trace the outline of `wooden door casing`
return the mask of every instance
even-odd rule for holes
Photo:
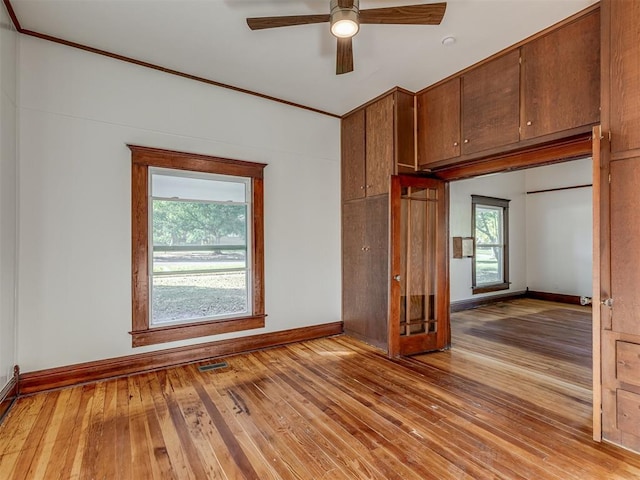
[[[640,31],[637,27],[640,22],[640,3],[628,0],[601,0],[602,61],[601,114],[603,133],[603,145],[600,162],[605,194],[601,199],[600,221],[603,232],[600,250],[604,256],[600,262],[600,300],[612,300],[611,305],[600,305],[601,319],[602,427],[602,439],[640,453],[640,377],[630,374],[629,351],[640,357],[640,316],[638,296],[640,289],[640,277],[636,270],[640,259],[638,229],[640,218],[637,184],[640,180],[640,118],[637,113],[640,109]]]
[[[461,121],[461,81],[459,76],[432,89],[425,91],[417,96],[418,160],[419,167],[424,168],[433,163],[453,158],[460,156],[461,150],[460,143]]]
[[[365,110],[359,110],[342,119],[341,124],[341,169],[342,201],[347,201],[365,197]]]
[[[462,77],[462,146],[463,154],[471,154],[494,148],[516,143],[520,140],[519,126],[520,120],[520,50],[515,50],[484,64],[472,70]]]
[[[599,102],[600,84],[600,12],[597,10],[578,20],[524,45],[522,49],[522,74],[521,139],[529,139],[586,125],[597,123],[600,118]]]

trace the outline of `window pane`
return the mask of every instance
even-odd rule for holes
[[[476,205],[476,216],[475,221],[476,229],[475,236],[477,245],[488,244],[502,244],[502,213],[503,211],[501,207],[495,207]]]
[[[216,249],[203,251],[185,250],[169,250],[172,248],[159,246],[154,248],[153,257],[153,273],[158,274],[200,271],[210,271],[236,269],[240,268],[247,269],[246,254],[246,250],[244,246],[239,247],[239,249]]]
[[[212,201],[244,203],[247,197],[246,192],[248,184],[244,181],[223,180],[212,175],[206,177],[194,175],[190,176],[186,176],[178,171],[171,171],[153,170],[151,182],[151,192],[153,197],[174,198],[191,200],[196,199],[206,201]]]
[[[502,256],[502,247],[483,247],[477,246],[475,259],[476,265],[476,285],[495,283],[501,283],[504,281],[502,267],[503,263]]]
[[[208,274],[180,275],[170,276],[157,276],[153,277],[152,300],[152,323],[156,325],[169,322],[189,320],[197,320],[219,316],[238,315],[248,313],[247,279],[247,273],[243,271]]]
[[[153,246],[195,246],[228,245],[238,248],[246,245],[247,227],[247,205],[188,202],[165,200],[153,200]]]

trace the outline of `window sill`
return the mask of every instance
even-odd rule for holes
[[[176,325],[139,330],[130,332],[132,336],[132,346],[137,347],[206,336],[251,329],[261,328],[265,326],[265,319],[266,315],[255,315],[255,316],[217,320]]]
[[[472,293],[475,294],[487,293],[492,292],[504,290],[508,290],[510,287],[510,283],[501,283],[499,284],[495,284],[483,286],[476,287],[472,287]]]

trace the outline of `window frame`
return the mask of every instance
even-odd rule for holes
[[[474,241],[472,264],[472,294],[478,294],[510,289],[509,274],[509,204],[510,200],[478,195],[471,195],[472,199],[472,234]],[[502,266],[503,276],[502,281],[490,284],[484,284],[478,285],[476,274],[477,245],[476,228],[476,209],[478,205],[482,206],[502,208],[503,219],[502,224]]]
[[[132,329],[129,333],[132,337],[132,346],[136,347],[218,334],[264,327],[266,314],[264,312],[264,195],[263,172],[266,164],[132,145],[127,145],[131,151],[132,249]],[[251,314],[246,316],[225,318],[151,327],[150,310],[150,250],[149,246],[150,224],[149,171],[151,167],[251,178],[251,253],[250,257],[251,271]]]

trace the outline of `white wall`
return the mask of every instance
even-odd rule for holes
[[[508,290],[473,296],[471,290],[471,258],[450,259],[450,298],[452,302],[512,292],[523,291],[527,288],[534,291],[562,294],[592,296],[592,188],[585,188],[530,194],[525,192],[592,184],[592,162],[589,158],[580,160],[519,171],[454,182],[450,185],[450,236],[471,236],[471,195],[475,194],[510,199],[509,214],[509,251],[510,259],[509,274],[512,287]]]
[[[527,239],[527,285],[530,290],[573,295],[592,296],[592,187],[526,195]],[[526,191],[533,191],[592,184],[592,160],[588,159],[542,167],[526,171]]]
[[[20,37],[20,202],[19,361],[23,372],[159,349],[332,322],[340,320],[339,119],[333,118],[169,75],[29,37]],[[268,163],[265,172],[265,305],[267,314],[266,328],[147,347],[131,349],[131,325],[130,154],[127,143]]]
[[[16,110],[16,82],[17,60],[16,53],[17,35],[4,6],[0,8],[0,390],[4,387],[13,374],[13,367],[16,363],[16,353],[15,296],[17,277],[16,259],[17,253],[17,193]]]
[[[472,295],[472,258],[450,259],[450,298],[451,302],[480,297],[526,290],[526,260],[525,241],[526,235],[524,190],[525,186],[525,175],[523,171],[518,171],[497,175],[493,175],[452,182],[450,186],[450,237],[459,236],[465,237],[472,236],[472,212],[471,195],[482,195],[511,200],[509,206],[509,279],[511,283],[509,290],[492,293]]]

